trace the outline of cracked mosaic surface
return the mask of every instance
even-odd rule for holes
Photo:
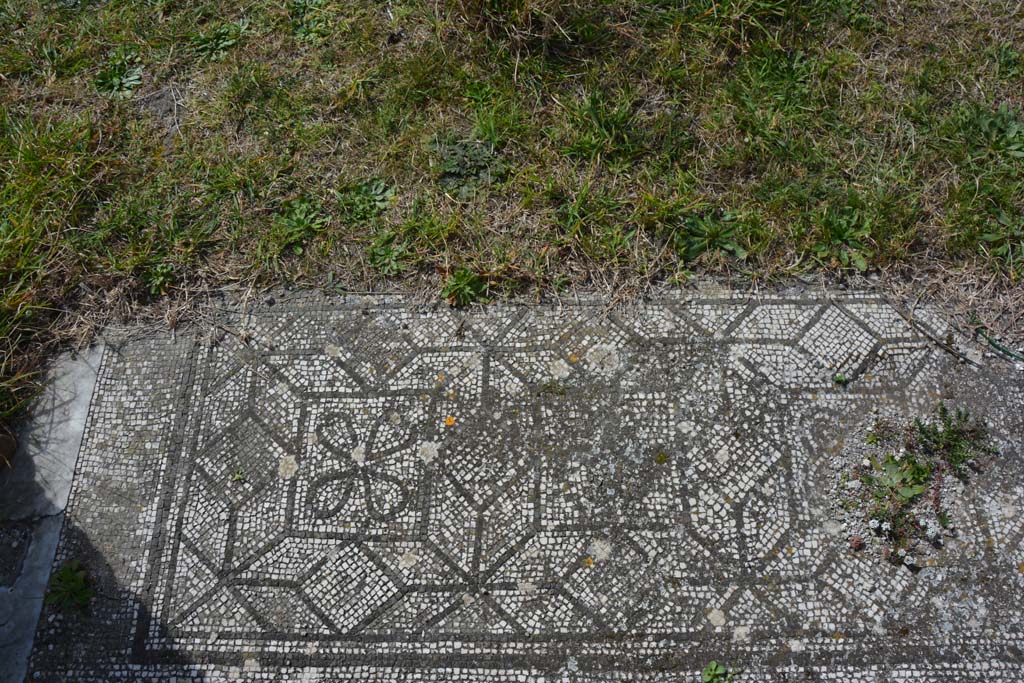
[[[473,312],[415,308],[391,299],[295,300],[243,314],[227,313],[215,329],[109,347],[97,386],[58,558],[82,557],[103,590],[89,614],[43,614],[32,664],[35,680],[698,680],[701,665],[714,658],[746,669],[742,680],[1020,680],[1024,594],[1024,482],[1017,464],[1024,421],[1024,373],[1011,365],[971,368],[941,350],[883,300],[848,294],[836,296],[680,298],[609,312],[599,306],[495,307]],[[916,573],[853,552],[826,512],[825,475],[846,428],[880,403],[922,415],[944,397],[987,415],[1003,455],[978,481],[985,495],[970,500],[963,532],[938,565]],[[948,333],[931,316],[927,334],[942,339]]]

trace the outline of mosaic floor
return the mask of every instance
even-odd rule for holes
[[[697,681],[712,658],[742,671],[735,681],[1024,681],[1024,476],[1019,465],[1024,427],[1024,368],[972,351],[968,362],[937,345],[955,341],[938,317],[918,309],[915,327],[877,297],[816,294],[754,298],[737,295],[674,299],[618,310],[583,304],[557,307],[495,306],[467,312],[409,306],[397,299],[294,299],[224,316],[212,329],[106,345],[55,566],[73,557],[87,567],[98,592],[87,612],[45,610],[36,638],[30,681]],[[943,398],[987,417],[1000,454],[965,495],[957,537],[932,565],[915,571],[851,549],[847,532],[831,512],[836,455],[847,432],[880,408],[911,416],[927,414]]]

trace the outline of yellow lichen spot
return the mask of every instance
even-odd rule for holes
[[[1017,567],[1018,571],[1022,574],[1024,574],[1024,562],[1020,562]]]
[[[729,496],[725,496],[724,498],[724,502],[727,504],[731,504],[733,501],[733,499]]]
[[[573,363],[577,363],[579,361],[579,357],[578,355],[574,353],[570,353],[568,357],[569,362]]]
[[[444,419],[445,424],[447,427],[451,427],[455,424],[455,420],[454,416],[450,415],[449,415]]]
[[[668,463],[670,457],[666,453],[662,452],[658,452],[655,456],[656,463],[660,465],[664,465]]]
[[[593,567],[594,563],[594,559],[591,557],[586,557],[583,561],[583,565],[587,567]]]
[[[437,376],[437,381],[442,383],[445,379],[445,374],[440,372]]]
[[[787,547],[786,550],[787,555],[793,555],[794,553],[794,548],[792,547]]]

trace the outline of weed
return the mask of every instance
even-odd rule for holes
[[[1010,108],[1005,102],[993,111],[982,107],[976,107],[970,119],[966,122],[968,139],[973,140],[976,148],[985,153],[998,157],[1008,157],[1014,159],[1024,158],[1024,125],[1018,112]]]
[[[166,293],[175,280],[175,268],[173,264],[168,262],[156,263],[152,268],[146,270],[143,275],[143,280],[148,290],[151,295],[162,295]]]
[[[111,54],[105,66],[97,75],[95,79],[95,85],[102,94],[114,99],[127,99],[131,97],[134,91],[142,82],[143,65],[141,58],[133,47],[121,47]]]
[[[870,219],[862,208],[859,202],[828,206],[819,214],[817,238],[813,246],[814,255],[822,262],[835,267],[847,268],[852,267],[860,271],[866,270],[868,265],[867,259],[872,257],[873,253],[868,246],[872,227]]]
[[[51,605],[60,610],[71,608],[83,609],[88,606],[95,594],[91,586],[91,581],[86,570],[77,559],[72,559],[65,562],[50,578],[50,586],[44,600],[46,604]]]
[[[613,99],[601,91],[593,91],[569,108],[570,126],[572,140],[565,148],[566,154],[586,159],[594,159],[603,155],[615,158],[627,158],[636,155],[640,150],[633,124],[633,105],[628,94],[623,94],[617,99]]]
[[[869,456],[854,475],[861,482],[863,492],[859,495],[865,506],[865,513],[872,531],[892,544],[887,556],[892,561],[909,565],[916,561],[907,551],[917,539],[937,544],[942,529],[950,526],[949,513],[942,508],[942,480],[948,474],[964,479],[969,463],[982,456],[994,454],[983,424],[971,418],[967,412],[959,409],[952,412],[944,404],[940,404],[931,419],[916,419],[912,426],[900,432],[873,428],[869,435],[868,444],[881,451],[881,455]]]
[[[565,241],[578,246],[583,253],[596,260],[617,259],[629,251],[629,247],[635,236],[635,230],[619,218],[619,213],[622,203],[619,199],[604,192],[588,182],[568,197],[564,195],[564,188],[551,189],[550,197],[560,202],[556,209],[557,220]]]
[[[192,37],[192,44],[197,53],[201,58],[211,61],[218,61],[224,58],[229,50],[238,44],[242,35],[248,27],[249,21],[244,18],[238,21],[221,24],[210,32],[201,32]]]
[[[925,422],[919,419],[915,421],[917,436],[917,447],[928,457],[935,458],[948,465],[957,476],[964,476],[969,463],[979,456],[992,453],[988,440],[987,431],[983,423],[972,419],[967,411],[959,408],[951,412],[943,402],[939,407],[935,421]]]
[[[403,272],[407,267],[405,262],[409,255],[410,250],[408,244],[400,239],[399,235],[393,232],[388,232],[376,238],[370,247],[368,254],[370,265],[385,277],[395,276]]]
[[[469,101],[475,122],[474,136],[495,148],[506,142],[523,129],[522,116],[515,100],[501,94],[485,83],[474,82],[467,85],[464,96]]]
[[[1000,211],[994,222],[989,224],[989,231],[981,235],[980,239],[985,243],[983,248],[993,256],[1000,260],[1012,276],[1017,277],[1024,273],[1024,215],[1012,217],[1004,211]]]
[[[993,55],[995,59],[997,70],[997,77],[1006,80],[1011,80],[1024,75],[1024,56],[1009,43],[1003,43],[995,50]]]
[[[480,141],[468,140],[453,141],[436,143],[435,148],[441,158],[439,184],[444,190],[458,199],[470,199],[483,187],[503,178],[508,169],[491,146]]]
[[[696,24],[697,28],[716,40],[741,50],[747,49],[753,41],[766,38],[774,40],[781,26],[788,20],[795,19],[801,3],[793,0],[696,0],[694,9],[701,21]]]
[[[458,307],[466,306],[485,299],[489,290],[489,283],[485,277],[467,268],[459,268],[450,274],[443,287],[442,294],[448,301],[450,305]]]
[[[730,670],[722,664],[712,659],[702,670],[702,683],[726,683],[733,680],[739,671]]]
[[[457,0],[458,11],[476,30],[483,29],[485,37],[500,44],[511,43],[514,51],[527,54],[578,54],[582,49],[597,47],[609,34],[606,24],[606,13],[600,2],[596,8],[589,3],[555,0]]]
[[[733,214],[723,214],[691,215],[684,218],[681,228],[675,233],[675,249],[686,260],[693,260],[705,253],[726,252],[740,259],[746,258],[748,252],[738,243],[737,220]]]
[[[288,6],[292,29],[295,35],[304,42],[319,43],[330,35],[331,29],[330,9],[327,0],[291,0]]]
[[[273,221],[272,228],[264,240],[259,243],[258,250],[264,262],[272,261],[281,257],[287,250],[296,255],[302,255],[304,248],[304,243],[313,237],[328,224],[328,218],[322,214],[320,204],[304,196],[285,203]]]
[[[350,222],[365,222],[377,217],[392,203],[395,195],[395,190],[387,185],[383,180],[374,178],[353,184],[333,192],[343,217]]]

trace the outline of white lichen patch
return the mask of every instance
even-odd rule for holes
[[[338,358],[342,355],[341,348],[336,345],[332,344],[326,344],[324,351],[327,356],[333,358]]]
[[[361,444],[352,449],[350,457],[355,464],[361,466],[365,464],[366,456],[364,445]]]
[[[601,562],[609,560],[612,554],[613,546],[611,542],[605,539],[595,539],[588,548],[588,552],[596,562]]]
[[[417,564],[421,560],[418,554],[414,549],[410,549],[403,554],[399,559],[399,568],[404,570],[411,568]]]
[[[596,344],[587,351],[586,358],[587,362],[592,369],[602,374],[611,374],[618,370],[621,364],[621,359],[618,351],[612,344]]]
[[[292,478],[298,470],[298,463],[294,456],[285,456],[279,461],[278,470],[279,477],[286,480]]]
[[[709,622],[716,627],[722,627],[726,622],[726,615],[721,609],[711,609],[707,616]]]
[[[559,380],[567,378],[571,373],[571,367],[565,360],[558,358],[548,362],[548,372],[553,379]]]
[[[417,455],[422,462],[426,464],[430,464],[438,457],[439,446],[436,442],[428,441],[420,444],[417,450]]]

